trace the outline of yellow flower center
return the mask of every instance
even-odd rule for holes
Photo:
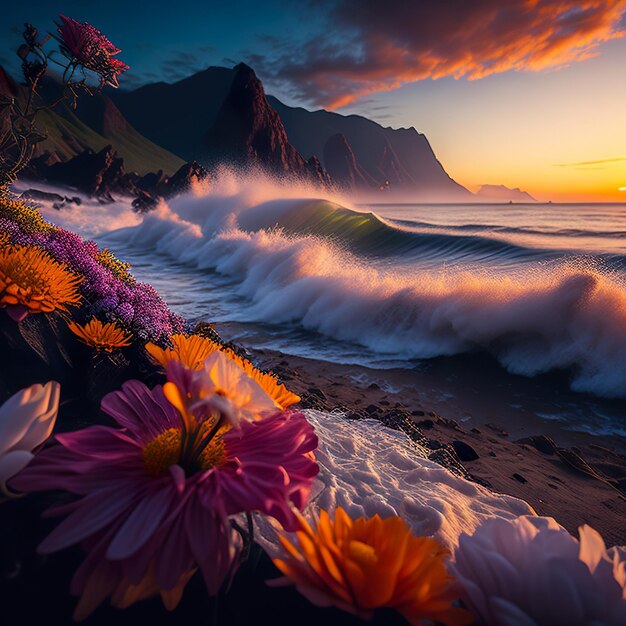
[[[225,452],[223,438],[226,429],[222,428],[200,452],[194,455],[192,450],[188,450],[187,456],[192,455],[192,460],[182,458],[183,448],[183,440],[181,428],[170,428],[163,432],[145,445],[142,451],[142,456],[147,473],[152,476],[165,476],[171,466],[177,464],[182,466],[189,473],[194,473],[201,470],[206,470],[219,465],[225,460]],[[195,440],[200,441],[204,435],[207,435],[213,424],[209,421],[205,421],[195,433]]]
[[[359,564],[374,563],[378,562],[378,557],[374,548],[371,546],[357,540],[350,540],[348,547],[349,556]]]
[[[145,466],[148,473],[153,476],[160,476],[166,473],[169,467],[177,463],[181,455],[182,433],[180,429],[170,428],[159,435],[144,447],[142,453]]]

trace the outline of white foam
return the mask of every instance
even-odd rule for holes
[[[32,188],[38,190],[63,196],[76,197],[80,198],[81,204],[67,203],[60,209],[54,209],[55,202],[50,200],[37,200],[28,202],[37,207],[45,219],[62,228],[74,231],[89,239],[96,239],[105,232],[117,229],[136,225],[141,222],[141,217],[132,211],[132,196],[118,197],[114,203],[100,203],[97,199],[85,195],[77,191],[60,188],[46,183],[21,181],[12,187],[14,193],[20,193]]]
[[[496,494],[481,486],[459,477],[426,458],[426,451],[413,443],[402,433],[388,428],[373,420],[349,421],[339,415],[306,409],[305,414],[314,427],[320,441],[316,456],[320,469],[319,480],[306,514],[311,520],[321,508],[331,512],[340,505],[353,517],[379,515],[384,518],[393,515],[400,515],[417,535],[433,536],[449,547],[455,547],[461,532],[471,533],[484,519],[496,517],[507,519],[535,513],[528,504],[511,496]],[[260,543],[270,552],[275,549],[274,527],[257,519],[260,530]]]
[[[510,278],[468,271],[429,270],[376,265],[343,249],[326,238],[289,234],[272,227],[287,212],[298,212],[307,201],[306,189],[272,186],[262,180],[235,181],[227,177],[223,184],[180,197],[145,216],[140,224],[111,233],[120,256],[126,246],[155,250],[198,269],[210,269],[231,279],[250,305],[233,312],[232,321],[266,322],[276,324],[293,323],[333,338],[361,345],[389,358],[419,359],[482,350],[492,353],[510,372],[529,376],[565,368],[573,371],[571,388],[608,397],[626,397],[626,289],[618,279],[592,268],[576,266],[535,266],[532,270]],[[243,230],[241,223],[258,231]]]

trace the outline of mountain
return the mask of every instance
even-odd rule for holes
[[[324,148],[329,139],[337,134],[343,134],[354,155],[357,163],[375,182],[376,186],[384,185],[388,180],[390,190],[416,192],[428,195],[444,195],[449,198],[471,199],[473,194],[450,178],[436,157],[426,137],[414,129],[399,129],[385,128],[369,119],[356,115],[345,116],[337,113],[320,110],[312,112],[302,108],[289,107],[273,97],[268,97],[270,102],[280,115],[291,142],[305,156],[312,154],[324,154]],[[323,158],[322,163],[332,175],[332,168]]]
[[[210,67],[205,70],[172,84],[161,82],[150,84],[129,92],[117,90],[111,96],[127,120],[143,135],[187,161],[198,159],[205,151],[204,140],[207,132],[212,126],[219,110],[229,91],[235,75],[235,70],[221,67]]]
[[[241,167],[253,167],[265,169],[279,175],[291,175],[321,183],[330,182],[317,161],[307,162],[290,143],[279,115],[268,103],[262,84],[250,67],[242,63],[234,67],[235,73],[228,92],[217,113],[213,124],[206,135],[201,161],[213,166],[225,163]]]
[[[334,181],[342,187],[353,188],[372,188],[376,186],[376,182],[357,162],[354,153],[345,136],[341,133],[337,133],[329,138],[324,145],[323,150],[323,161],[326,165],[326,169]]]
[[[535,198],[531,196],[528,192],[520,190],[520,188],[509,188],[503,185],[498,185],[486,184],[481,186],[476,195],[479,199],[508,202],[519,202],[523,203],[532,202],[538,202]]]
[[[474,195],[450,178],[436,157],[426,137],[414,129],[398,129],[386,128],[364,117],[353,115],[347,116],[323,110],[313,111],[288,106],[269,94],[265,99],[278,114],[289,144],[306,160],[316,157],[330,174],[347,157],[346,148],[354,155],[356,189],[376,189],[387,184],[392,191],[407,192],[469,201]],[[117,91],[112,97],[126,119],[149,139],[187,160],[217,159],[223,149],[225,157],[231,156],[234,148],[228,144],[226,134],[216,123],[219,114],[221,122],[230,119],[229,124],[241,143],[240,131],[221,107],[229,97],[228,107],[233,111],[247,101],[249,105],[256,100],[248,97],[235,106],[232,89],[235,78],[246,67],[241,64],[233,69],[212,67],[175,83],[155,83],[130,92]],[[334,139],[325,153],[326,143],[336,135],[344,135],[341,147]],[[341,148],[345,154],[338,159],[336,150]]]
[[[118,154],[123,159],[127,170],[135,171],[142,175],[153,170],[161,169],[169,173],[177,171],[184,163],[182,159],[144,137],[126,120],[113,101],[105,93],[91,97],[86,96],[79,99],[77,109],[73,110],[68,104],[62,103],[52,110],[41,111],[37,119],[37,126],[46,132],[48,138],[37,145],[35,157],[47,153],[48,163],[65,162],[87,150],[99,153],[111,144]],[[17,83],[0,66],[0,94],[12,95],[18,98],[25,98],[25,88]],[[49,79],[40,91],[45,102],[53,102],[59,95],[59,84]]]
[[[186,162],[197,160],[201,165],[210,166],[226,161],[246,166],[258,166],[283,175],[291,175],[352,190],[379,193],[380,189],[423,199],[471,200],[474,196],[450,177],[436,157],[426,137],[412,128],[391,129],[358,115],[347,116],[323,110],[314,111],[288,106],[272,96],[266,96],[261,82],[249,66],[240,64],[233,68],[212,67],[175,83],[157,82],[128,92],[110,90],[100,96],[80,98],[76,112],[64,104],[51,111],[42,112],[40,120],[48,134],[47,140],[38,147],[38,155],[47,150],[47,164],[69,160],[87,150],[97,155],[109,145],[123,161],[124,171],[144,174],[161,170],[171,175]],[[0,74],[0,92],[6,81]]]

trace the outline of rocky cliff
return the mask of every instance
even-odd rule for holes
[[[288,175],[323,182],[324,176],[316,162],[307,162],[290,143],[286,132],[278,113],[269,105],[261,82],[251,68],[244,64],[239,64],[235,69],[235,74],[228,93],[217,114],[213,125],[206,136],[205,151],[202,160],[213,166],[222,163],[232,164],[238,167],[254,167],[264,169],[282,176]]]

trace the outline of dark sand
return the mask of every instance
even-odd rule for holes
[[[399,418],[416,424],[433,452],[452,446],[470,475],[496,492],[508,494],[526,500],[539,515],[551,516],[574,534],[581,524],[588,524],[600,531],[608,545],[626,544],[626,439],[614,436],[600,436],[564,430],[560,423],[538,419],[535,415],[517,415],[510,419],[500,412],[494,420],[492,401],[483,393],[472,401],[471,414],[457,404],[468,400],[462,398],[452,403],[449,397],[437,398],[425,387],[419,375],[407,370],[376,370],[354,365],[342,365],[285,355],[267,350],[256,350],[253,358],[261,367],[274,370],[292,390],[303,397],[302,406],[327,410],[340,409],[355,418],[372,417],[393,425]]]

